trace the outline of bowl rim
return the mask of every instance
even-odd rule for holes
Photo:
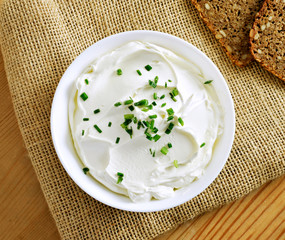
[[[65,72],[60,80],[54,95],[51,110],[51,117],[50,124],[53,144],[59,159],[65,170],[72,179],[82,190],[95,199],[109,206],[123,210],[137,212],[149,212],[160,211],[172,208],[182,204],[190,200],[205,190],[216,178],[223,168],[229,156],[233,143],[235,131],[235,114],[233,101],[228,87],[226,81],[217,67],[203,52],[188,42],[175,36],[165,33],[154,31],[142,30],[124,32],[109,36],[96,42],[81,53],[70,65]],[[207,64],[201,68],[205,76],[210,76],[213,80],[213,85],[218,96],[221,104],[226,114],[224,114],[225,121],[224,131],[215,148],[213,156],[205,171],[204,175],[196,181],[185,187],[176,191],[175,197],[161,200],[152,200],[148,202],[142,202],[134,203],[126,197],[113,192],[105,187],[101,183],[82,173],[82,166],[74,149],[70,136],[68,116],[68,105],[70,88],[79,74],[93,61],[104,54],[128,42],[137,40],[154,43],[168,48],[172,51],[189,59],[194,63]]]

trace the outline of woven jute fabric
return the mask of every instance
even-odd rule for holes
[[[209,31],[204,25],[189,0],[177,0],[169,1],[161,0],[90,1],[52,0],[7,0],[1,5],[0,25],[1,46],[7,76],[18,122],[33,165],[51,212],[63,239],[150,239],[200,214],[240,198],[267,181],[282,175],[285,171],[285,110],[284,105],[285,83],[261,68],[258,64],[254,63],[242,69],[233,65]],[[86,48],[103,38],[116,33],[138,29],[155,30],[172,34],[189,42],[207,54],[219,68],[226,79],[235,103],[236,119],[236,130],[234,144],[229,158],[224,168],[215,181],[202,193],[190,201],[173,209],[151,213],[135,213],[118,210],[107,206],[95,200],[82,191],[68,176],[58,159],[52,143],[50,128],[50,115],[52,99],[59,80],[71,62]]]

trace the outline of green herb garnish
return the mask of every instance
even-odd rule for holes
[[[133,100],[131,99],[124,101],[124,105],[128,105],[133,103]]]
[[[94,109],[94,114],[96,114],[100,112],[100,109],[96,109],[95,111]]]
[[[156,134],[153,138],[156,143],[161,137],[160,135]]]
[[[167,82],[165,82],[165,88],[167,88]]]
[[[118,102],[113,105],[116,107],[117,107],[123,104],[120,102]]]
[[[117,184],[121,183],[123,180],[124,174],[119,172],[117,172],[118,180],[117,179]]]
[[[143,121],[143,124],[147,127],[151,126],[150,125],[149,122],[145,121]]]
[[[82,169],[85,175],[89,172],[89,168],[86,167]]]
[[[173,81],[169,79],[168,82],[172,82]]]
[[[159,79],[157,75],[154,79],[155,84],[159,83],[158,82],[158,78]]]
[[[154,106],[156,106],[157,105],[155,101],[153,101],[152,104]]]
[[[172,148],[172,144],[170,142],[167,144],[168,148]]]
[[[165,132],[166,134],[170,134],[174,126],[175,125],[171,122]]]
[[[125,114],[124,117],[126,119],[133,119],[134,118],[134,114]]]
[[[142,74],[140,70],[136,70],[136,72],[139,73],[137,74],[141,76]]]
[[[117,75],[122,75],[122,69],[117,69]]]
[[[150,123],[150,129],[153,129],[154,127],[155,120],[151,120]]]
[[[153,97],[156,101],[157,97],[157,95],[156,91],[153,95]]]
[[[151,135],[147,132],[145,134],[147,139],[151,141],[153,139]]]
[[[154,115],[150,115],[149,117],[150,119],[154,119],[158,117],[157,116],[156,114]]]
[[[209,84],[213,82],[213,80],[207,80],[209,81],[205,81],[204,84]]]
[[[164,93],[160,98],[160,99],[164,99],[165,97]]]
[[[173,163],[176,169],[177,167],[178,169],[179,164],[178,166],[178,161],[176,160],[174,160]]]
[[[146,65],[145,68],[148,72],[149,71],[153,68],[149,65]]]
[[[83,118],[83,121],[89,121],[89,118]]]
[[[86,101],[88,99],[88,95],[84,92],[79,96],[81,97],[83,101]]]
[[[89,83],[88,79],[87,79],[84,80],[87,86]]]
[[[85,131],[83,129],[82,132],[82,137],[84,135]]]
[[[113,122],[109,122],[108,125],[108,127],[111,127],[112,123]]]
[[[141,106],[141,107],[149,105],[148,104],[148,100],[147,99],[143,99],[139,101],[134,103],[135,106]]]
[[[162,154],[167,155],[168,151],[169,150],[165,147],[162,147],[160,151],[161,151]]]
[[[149,81],[149,85],[153,87],[154,88],[158,87],[157,86],[157,85],[154,81],[150,80]]]
[[[166,110],[169,116],[175,115],[174,114],[174,110],[171,108],[170,108]]]
[[[166,106],[166,103],[164,103],[160,106],[162,107]]]
[[[102,130],[96,125],[94,125],[94,128],[100,133],[102,133]]]
[[[167,121],[170,121],[174,119],[174,116],[169,116],[167,119]]]
[[[205,146],[207,144],[205,142],[201,144],[200,147],[201,148]]]
[[[180,116],[178,119],[178,122],[182,125],[180,126],[184,126],[184,122]]]
[[[177,96],[179,93],[177,88],[174,88],[172,91],[173,96]]]
[[[138,122],[137,117],[134,117],[133,122],[136,124]]]
[[[130,111],[133,111],[134,110],[134,106],[132,105],[128,107]]]
[[[118,144],[120,140],[120,137],[117,137],[116,140],[116,144]]]

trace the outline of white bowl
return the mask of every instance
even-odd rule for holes
[[[110,206],[120,209],[137,212],[148,212],[165,210],[179,205],[184,203],[195,197],[211,184],[221,171],[230,153],[234,137],[235,125],[235,118],[233,101],[225,80],[219,70],[214,64],[205,54],[189,43],[181,39],[171,35],[159,32],[149,31],[131,31],[110,36],[97,42],[88,48],[76,58],[63,75],[56,90],[52,105],[51,114],[51,130],[53,142],[58,156],[62,164],[69,175],[78,186],[88,194],[99,201]],[[175,196],[171,198],[160,200],[152,200],[148,202],[142,202],[134,203],[127,197],[114,193],[89,176],[83,174],[82,167],[74,148],[72,142],[68,119],[68,104],[70,92],[73,84],[76,79],[90,63],[100,56],[130,41],[135,41],[137,40],[153,43],[169,49],[187,58],[202,68],[206,78],[214,80],[212,84],[216,91],[225,114],[224,121],[224,131],[214,150],[212,159],[203,176],[188,186],[176,191]]]

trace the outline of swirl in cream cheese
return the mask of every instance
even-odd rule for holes
[[[223,126],[223,113],[216,92],[211,84],[203,84],[206,80],[200,68],[190,61],[162,47],[149,43],[137,42],[131,42],[108,53],[95,60],[77,79],[71,94],[69,105],[69,117],[70,127],[75,148],[84,166],[89,168],[89,174],[112,191],[128,196],[133,201],[147,201],[153,199],[162,199],[171,197],[175,194],[175,190],[186,186],[203,175],[204,171],[211,159],[215,143],[222,132]],[[132,137],[120,125],[125,121],[124,114],[133,114],[138,120],[151,122],[150,115],[157,115],[154,126],[158,129],[158,133],[149,132],[152,137],[157,134],[162,137],[156,141],[147,139],[145,133],[146,127],[137,129],[138,124],[133,121],[127,126],[133,130]],[[124,105],[124,101],[130,99],[136,102],[146,98],[150,104],[155,103],[149,111],[142,111],[143,108],[135,106],[133,112],[127,107],[131,105]],[[172,108],[174,112],[174,120],[166,121],[169,115],[167,110]],[[157,75],[158,79],[156,88],[149,85],[149,80],[153,81]],[[165,133],[171,121],[175,124],[170,134]],[[170,94],[175,89],[179,90],[174,102]],[[118,172],[124,174],[122,182],[118,183]],[[84,92],[89,97],[85,101],[79,96]],[[165,155],[160,151],[164,146],[169,152]],[[182,127],[178,120],[180,116],[185,123]],[[114,107],[115,102],[121,102],[122,106]],[[122,69],[122,75],[117,75],[117,69]],[[149,64],[152,68],[149,72],[145,68]],[[101,134],[93,126],[97,126],[102,130]],[[100,109],[99,113],[94,114],[94,109]],[[158,95],[158,99],[154,99],[154,93]],[[119,136],[120,140],[116,145],[116,140]],[[143,75],[137,74],[138,69]],[[169,148],[168,143],[173,145]],[[110,121],[112,125],[108,126]]]

